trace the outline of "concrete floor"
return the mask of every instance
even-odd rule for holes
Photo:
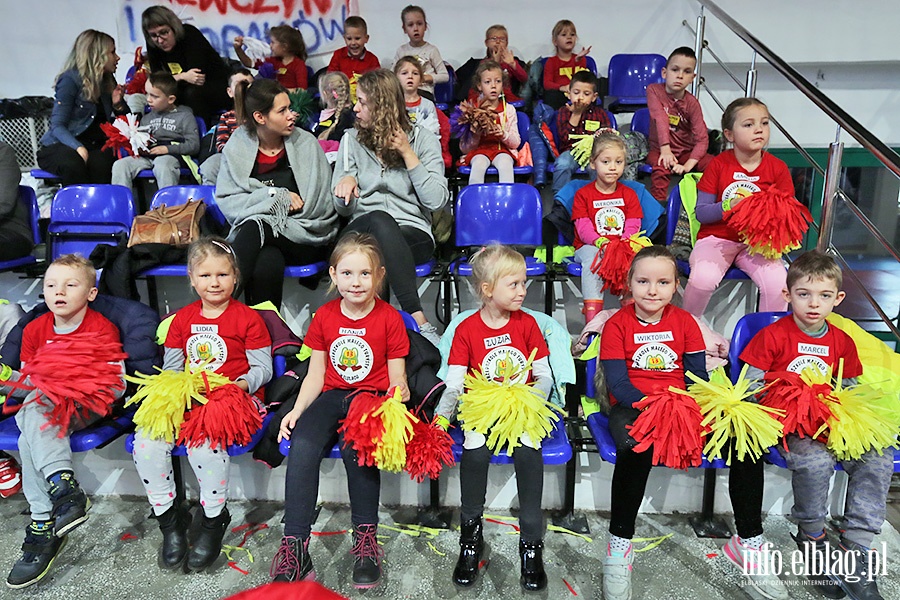
[[[268,568],[280,541],[282,508],[276,503],[231,503],[232,529],[250,523],[268,526],[249,536],[244,546],[253,554],[235,550],[235,563],[246,575],[229,567],[223,555],[207,573],[189,575],[162,571],[155,562],[161,537],[155,521],[148,519],[149,508],[144,499],[97,497],[88,522],[69,536],[69,542],[45,580],[24,591],[0,590],[0,597],[54,600],[103,600],[216,599],[268,582]],[[347,533],[314,537],[311,548],[319,582],[349,597],[408,598],[465,598],[469,600],[522,598],[600,598],[607,517],[600,513],[587,513],[592,539],[548,531],[544,556],[550,584],[545,592],[526,595],[518,586],[517,537],[509,525],[487,523],[485,529],[491,560],[481,581],[473,589],[460,592],[449,582],[458,549],[456,532],[444,530],[433,536],[414,537],[392,529],[414,520],[414,508],[382,509],[379,534],[385,550],[385,580],[381,586],[361,594],[349,584],[351,536]],[[641,515],[638,521],[637,536],[648,538],[673,534],[657,547],[636,556],[634,598],[667,600],[753,598],[742,588],[742,575],[723,558],[720,540],[696,539],[684,515]],[[18,557],[26,517],[21,514],[27,505],[21,495],[0,503],[0,517],[6,525],[0,532],[0,565],[8,569]],[[900,552],[900,535],[888,524],[876,544],[886,543],[889,574],[878,581],[885,599],[900,599],[900,577],[894,567]],[[784,553],[786,569],[790,564],[792,525],[783,517],[768,517],[765,522],[767,538]],[[343,531],[350,526],[349,509],[344,506],[324,506],[313,530],[323,532]],[[800,578],[784,576],[793,599],[809,599],[821,597]],[[240,545],[243,531],[227,533],[224,544]]]

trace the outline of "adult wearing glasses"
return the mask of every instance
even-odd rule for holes
[[[178,83],[177,102],[190,108],[196,116],[203,118],[209,124],[222,111],[231,107],[227,93],[229,69],[223,59],[195,26],[182,23],[172,10],[164,6],[152,6],[142,13],[142,27],[146,43],[148,60],[151,71],[165,71],[171,73]]]
[[[456,71],[457,82],[455,103],[459,103],[466,99],[472,102],[477,101],[478,94],[473,85],[473,78],[480,63],[486,60],[492,60],[500,64],[504,74],[504,92],[507,102],[515,101],[519,99],[518,95],[522,86],[528,79],[526,64],[520,59],[514,56],[508,45],[508,33],[505,26],[498,24],[488,28],[485,35],[485,42],[486,52],[484,57],[474,57],[469,60]]]

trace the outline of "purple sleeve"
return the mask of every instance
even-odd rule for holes
[[[695,213],[698,221],[705,224],[716,223],[722,221],[723,217],[722,203],[716,202],[716,195],[711,193],[698,191]]]

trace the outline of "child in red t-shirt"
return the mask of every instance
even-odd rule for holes
[[[90,503],[74,475],[69,433],[51,422],[50,414],[54,406],[39,389],[28,391],[0,385],[0,393],[24,399],[14,419],[20,430],[19,445],[22,468],[22,487],[29,506],[32,520],[26,531],[23,553],[13,567],[7,579],[7,586],[17,589],[34,584],[45,576],[65,542],[69,533],[87,520]],[[65,341],[68,336],[90,334],[98,346],[120,345],[120,335],[117,327],[87,304],[97,296],[96,273],[91,263],[83,257],[70,254],[60,257],[51,263],[44,276],[43,285],[44,300],[50,311],[29,322],[23,330],[20,351],[21,367],[39,359],[35,357],[46,344]],[[0,379],[22,382],[22,374],[3,365]],[[102,416],[91,414],[87,421],[81,415],[72,418],[70,428],[83,427]],[[125,389],[124,381],[119,389],[113,389],[112,397],[119,398]]]
[[[757,254],[750,254],[748,246],[741,241],[737,232],[723,221],[723,213],[750,195],[774,186],[783,193],[794,195],[794,188],[790,174],[785,163],[768,153],[765,148],[769,140],[769,116],[766,105],[755,98],[739,98],[728,105],[722,116],[722,130],[727,141],[733,144],[735,148],[723,152],[712,160],[706,168],[697,186],[696,220],[701,224],[690,258],[691,271],[684,293],[682,307],[696,316],[702,316],[713,293],[732,263],[745,272],[760,289],[760,311],[783,311],[787,307],[782,295],[785,283],[786,270],[781,259],[769,259]]]
[[[455,415],[459,395],[463,392],[465,375],[471,370],[480,370],[488,379],[495,380],[500,367],[510,362],[521,370],[534,350],[532,369],[525,375],[546,398],[552,389],[553,379],[549,364],[549,350],[535,319],[520,310],[526,294],[526,268],[522,255],[507,246],[493,245],[479,251],[471,260],[476,288],[482,300],[482,309],[461,322],[455,331],[449,355],[445,390],[435,412],[444,426]],[[465,587],[473,585],[477,578],[484,545],[482,530],[482,521],[491,451],[486,445],[485,435],[464,428],[465,437],[463,454],[460,464],[461,516],[460,555],[453,574],[453,583]],[[543,474],[543,458],[538,446],[526,435],[522,435],[522,444],[512,451],[519,501],[521,584],[528,592],[545,589],[547,582],[542,559],[543,519],[541,509]]]
[[[351,232],[342,237],[331,256],[329,270],[333,289],[337,289],[340,297],[322,306],[314,316],[304,343],[312,350],[308,373],[303,382],[294,407],[281,421],[279,439],[291,439],[291,444],[285,488],[285,527],[281,546],[273,561],[271,572],[276,581],[298,581],[315,577],[308,547],[318,492],[319,466],[326,449],[334,443],[341,420],[345,418],[354,394],[363,389],[383,393],[395,386],[399,387],[404,402],[410,398],[406,381],[405,358],[409,351],[409,340],[399,311],[377,297],[385,278],[385,266],[377,242],[370,234]],[[381,558],[383,552],[376,539],[380,481],[380,472],[375,466],[360,466],[355,449],[340,443],[350,491],[354,538],[352,583],[359,590],[379,585],[382,577]]]
[[[543,69],[543,99],[545,103],[557,110],[566,104],[571,79],[575,72],[587,69],[586,57],[592,47],[583,48],[577,53],[573,52],[578,38],[575,26],[572,21],[564,19],[557,22],[553,27],[551,40],[556,50],[554,55],[546,59]]]
[[[205,369],[225,376],[245,392],[262,397],[262,388],[272,377],[271,339],[262,318],[252,309],[231,297],[239,275],[233,249],[220,238],[204,238],[191,244],[188,251],[187,263],[191,286],[201,298],[176,312],[165,339],[163,370],[177,371]],[[200,571],[212,564],[220,553],[222,540],[231,518],[225,504],[227,499],[230,458],[224,446],[214,447],[211,442],[187,448],[188,460],[198,479],[203,517],[199,535],[188,554],[187,530],[191,516],[175,503],[176,489],[172,471],[171,453],[176,443],[153,438],[139,426],[135,434],[133,449],[134,462],[163,535],[160,561],[164,568],[175,569],[186,560],[188,570]],[[256,398],[251,398],[260,413],[265,410]]]
[[[893,471],[893,452],[871,449],[857,460],[839,461],[822,440],[790,434],[786,438],[788,452],[782,452],[791,474],[794,501],[790,519],[798,524],[798,532],[794,538],[805,560],[816,558],[806,565],[808,578],[825,596],[835,597],[839,585],[851,598],[880,598],[875,580],[876,571],[868,572],[871,565],[870,549],[884,522],[887,498]],[[760,331],[748,344],[739,359],[749,365],[748,377],[761,380],[766,373],[787,371],[800,374],[805,368],[813,368],[824,374],[836,375],[842,362],[843,386],[854,385],[863,370],[854,341],[844,332],[827,322],[826,318],[843,299],[841,270],[834,258],[818,251],[811,251],[797,258],[788,269],[783,297],[790,303],[792,313]],[[825,530],[828,507],[827,498],[836,463],[840,463],[849,477],[839,546],[831,544]],[[759,561],[745,541],[735,537],[724,548],[725,555],[740,568],[748,562]],[[755,484],[757,488],[756,516],[761,512],[763,478],[761,465]],[[823,567],[837,561],[836,552],[842,552],[839,564],[853,566],[849,571],[825,571]]]
[[[652,448],[636,454],[633,449],[637,443],[628,433],[628,426],[634,423],[639,413],[632,405],[658,389],[673,385],[682,388],[691,381],[685,376],[688,371],[707,380],[705,364],[705,345],[697,322],[689,313],[670,304],[676,290],[678,275],[675,259],[664,246],[651,246],[641,250],[634,258],[628,276],[629,286],[634,302],[620,310],[607,321],[601,337],[599,357],[607,383],[611,408],[609,415],[609,430],[616,443],[617,455],[611,486],[612,510],[609,529],[610,537],[603,569],[603,598],[630,598],[633,551],[631,540],[635,531],[635,523],[652,465]]]
[[[233,42],[235,53],[242,64],[247,67],[259,68],[264,63],[271,64],[275,71],[275,79],[291,92],[308,88],[308,73],[306,67],[307,50],[301,32],[290,25],[279,25],[273,27],[269,30],[270,44],[272,55],[264,60],[258,60],[254,65],[249,56],[243,51],[243,36],[236,36]]]
[[[631,188],[619,182],[625,168],[626,156],[625,143],[615,130],[602,130],[593,140],[590,163],[596,174],[596,180],[578,190],[573,201],[572,218],[575,228],[575,259],[582,264],[582,290],[586,323],[590,322],[603,308],[602,279],[593,269],[595,262],[599,264],[604,244],[612,237],[629,237],[639,231],[643,214],[638,196]]]
[[[372,70],[379,69],[381,65],[377,56],[366,48],[369,38],[366,21],[360,16],[349,16],[344,23],[344,38],[346,46],[338,49],[334,52],[327,68],[327,72],[340,71],[346,75],[350,83],[350,93],[351,99],[355,104],[357,81],[360,75]]]

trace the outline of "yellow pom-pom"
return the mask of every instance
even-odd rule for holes
[[[134,376],[125,376],[126,380],[140,386],[137,392],[126,402],[126,406],[141,403],[133,419],[136,425],[147,438],[157,440],[164,440],[169,443],[173,443],[179,434],[184,418],[184,413],[192,407],[194,402],[205,405],[206,399],[204,395],[206,391],[230,383],[227,377],[201,368],[192,373],[187,363],[184,371],[161,371],[153,375],[138,374]]]
[[[733,440],[734,455],[742,462],[747,455],[757,461],[768,447],[776,445],[782,433],[782,425],[774,416],[783,415],[783,411],[762,406],[746,400],[761,390],[750,391],[750,387],[755,381],[746,379],[747,365],[745,365],[737,381],[733,385],[721,369],[712,371],[709,383],[688,371],[688,377],[694,381],[687,391],[697,402],[704,417],[702,425],[709,428],[710,433],[704,451],[709,460],[722,458],[723,450],[729,440]],[[723,457],[730,466],[731,455]]]
[[[572,157],[581,168],[587,168],[590,162],[590,158],[592,150],[594,138],[594,134],[576,134],[569,136],[571,140],[578,140],[571,146],[570,151]]]
[[[898,448],[898,435],[900,435],[900,400],[894,395],[885,395],[873,385],[860,385],[844,388],[842,382],[843,361],[841,361],[833,392],[825,400],[833,415],[828,421],[829,432],[826,446],[838,460],[857,460],[870,450],[874,450],[882,454],[885,449],[891,447]]]
[[[372,413],[372,417],[380,417],[384,425],[384,433],[373,454],[376,465],[380,470],[391,472],[400,472],[406,467],[406,447],[412,437],[413,424],[419,420],[406,408],[401,399],[399,388],[395,388],[394,393],[388,396],[379,408]]]
[[[541,440],[547,437],[553,429],[553,422],[560,418],[541,393],[529,384],[519,383],[530,369],[536,350],[532,352],[523,370],[515,371],[511,360],[506,361],[506,370],[496,381],[492,381],[479,371],[466,375],[464,384],[467,391],[460,396],[459,420],[463,423],[464,429],[487,435],[487,446],[497,455],[505,448],[510,453],[521,444],[521,438],[525,433],[539,449]]]

